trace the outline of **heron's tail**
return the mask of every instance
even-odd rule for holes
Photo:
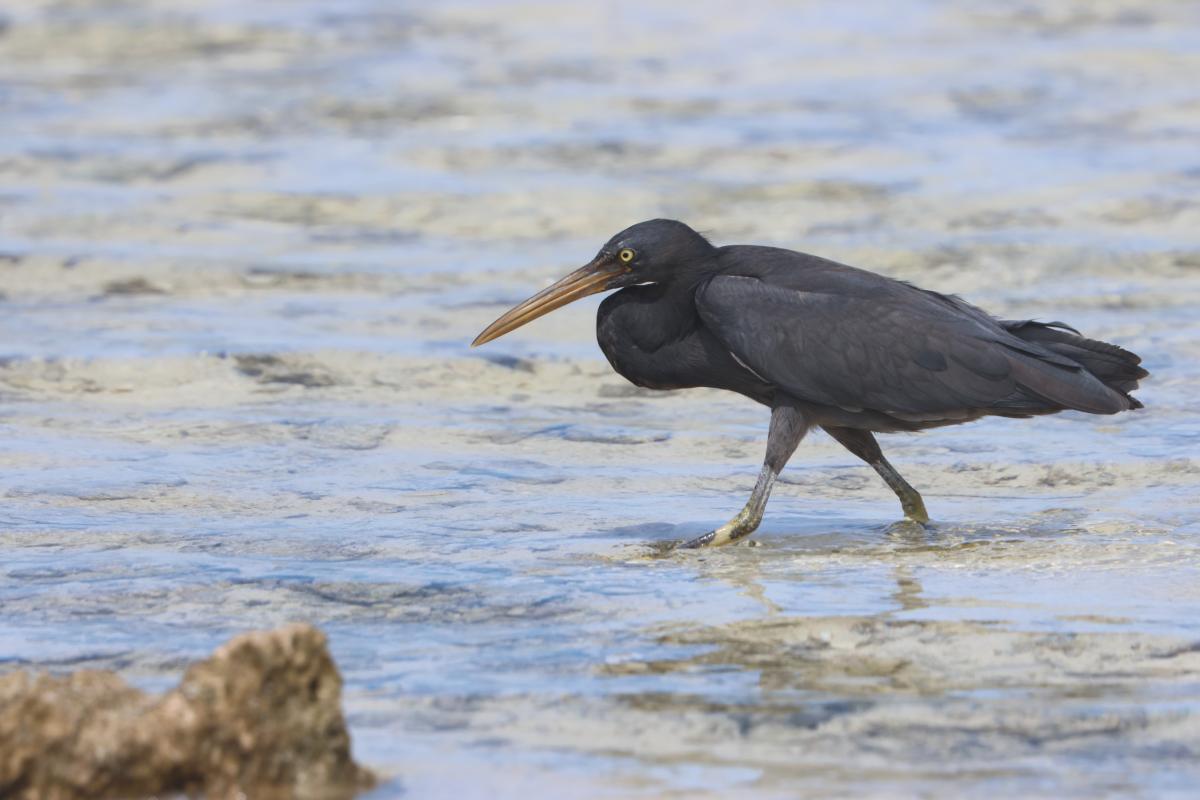
[[[1023,340],[1037,344],[1057,354],[1075,361],[1109,388],[1116,391],[1129,400],[1131,408],[1142,408],[1142,403],[1128,394],[1138,387],[1139,380],[1148,377],[1149,373],[1140,366],[1141,358],[1133,353],[1113,344],[1086,338],[1069,326],[1061,322],[1043,323],[1027,320],[1011,321],[1001,321],[1001,325],[1011,334]]]

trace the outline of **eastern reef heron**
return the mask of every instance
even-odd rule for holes
[[[883,456],[874,434],[919,430],[962,423],[990,415],[1020,418],[1072,410],[1108,415],[1143,407],[1130,393],[1146,375],[1138,356],[1115,345],[1086,338],[1065,323],[997,319],[964,300],[808,254],[772,247],[738,245],[717,247],[681,221],[659,219],[638,223],[611,237],[592,261],[502,315],[474,339],[473,346],[484,344],[576,299],[611,289],[620,290],[602,301],[597,314],[597,341],[614,369],[637,386],[665,390],[707,386],[737,392],[772,409],[766,455],[756,486],[744,508],[731,521],[683,546],[723,545],[749,536],[759,525],[774,481],[808,430],[817,425],[874,469],[898,496],[906,518],[925,525],[929,519],[922,498]]]

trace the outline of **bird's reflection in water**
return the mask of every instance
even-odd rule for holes
[[[718,566],[707,561],[701,564],[700,574],[703,578],[716,580],[733,588],[741,595],[761,605],[764,611],[763,619],[778,617],[784,620],[785,609],[769,596],[764,570],[772,561],[765,547],[744,547],[756,551],[751,557],[740,560],[736,566]],[[911,566],[902,563],[894,566],[893,573],[896,587],[889,597],[896,605],[880,611],[875,617],[885,619],[898,612],[905,612],[928,607],[928,603],[922,596],[922,587]],[[907,547],[928,547],[930,542],[930,534],[922,525],[904,525],[899,527],[891,526],[888,531],[888,537]],[[803,573],[794,575],[794,580],[804,580]]]
[[[913,576],[911,567],[904,565],[896,565],[894,573],[897,587],[892,596],[898,607],[898,611],[912,611],[929,607],[929,603],[923,596],[923,588],[918,579]]]
[[[894,679],[906,669],[902,658],[871,653],[871,639],[890,638],[888,627],[909,624],[895,619],[895,615],[929,607],[913,565],[898,563],[892,569],[893,591],[880,597],[884,607],[872,615],[839,615],[835,612],[808,616],[772,597],[771,585],[783,580],[805,581],[802,566],[781,576],[781,556],[794,548],[773,546],[767,538],[762,546],[739,545],[696,559],[690,551],[673,551],[671,542],[656,542],[648,549],[654,559],[676,555],[693,567],[699,581],[723,584],[762,607],[760,613],[725,625],[682,624],[653,635],[659,644],[685,646],[690,654],[677,659],[605,665],[605,673],[676,674],[685,677],[698,674],[740,672],[758,675],[759,697],[738,703],[739,714],[760,713],[775,717],[784,709],[808,719],[810,711],[846,701],[844,697],[814,696],[812,692],[871,695],[894,687]],[[920,525],[893,525],[883,535],[902,550],[929,547],[931,534]],[[665,693],[656,691],[654,705],[694,706],[700,700],[693,692]],[[707,711],[716,711],[709,698],[701,703]]]
[[[763,548],[756,542],[751,541],[737,547],[738,554],[747,556],[738,560],[735,564],[720,566],[708,560],[702,563],[701,574],[704,578],[710,578],[730,586],[739,594],[753,601],[762,607],[767,618],[781,613],[782,608],[769,597],[763,575]]]

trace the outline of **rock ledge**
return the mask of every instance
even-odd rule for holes
[[[0,676],[0,797],[45,800],[152,797],[175,793],[218,800],[249,797],[276,800],[342,800],[374,784],[374,776],[351,759],[350,738],[340,709],[341,679],[319,629],[297,623],[272,631],[240,635],[218,649],[211,658],[190,666],[178,688],[162,696],[146,695],[108,671],[81,671],[61,677],[22,671]]]

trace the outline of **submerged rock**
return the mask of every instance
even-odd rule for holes
[[[341,679],[320,630],[299,623],[272,631],[243,634],[219,648],[211,658],[190,666],[178,688],[162,696],[148,695],[131,687],[111,671],[81,671],[62,677],[21,672],[0,676],[0,797],[45,800],[149,797],[178,793],[217,800],[250,797],[271,800],[342,800],[371,785],[375,778],[351,759],[350,740],[340,709]]]

